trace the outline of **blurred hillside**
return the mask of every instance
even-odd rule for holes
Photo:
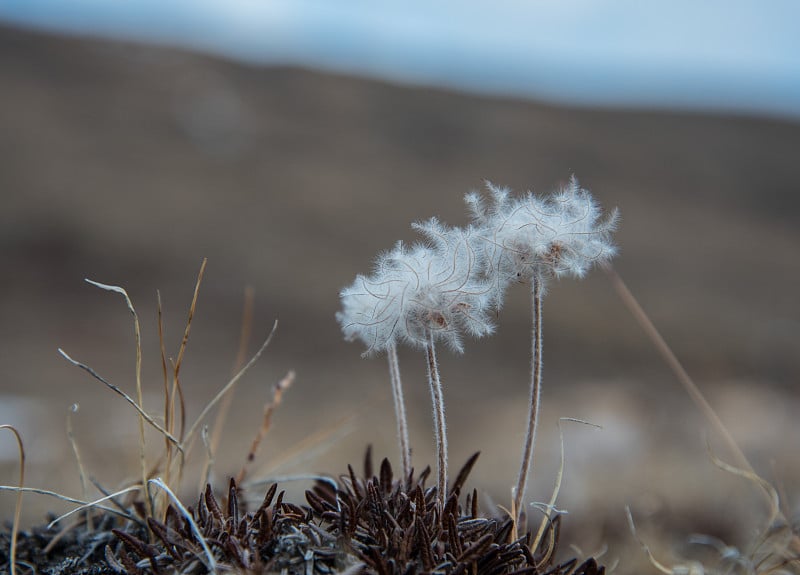
[[[297,468],[342,472],[341,458],[357,461],[367,441],[394,458],[392,411],[383,360],[361,360],[359,346],[343,342],[334,319],[338,291],[396,239],[414,240],[409,222],[435,215],[452,224],[467,223],[462,194],[488,180],[520,190],[550,191],[574,173],[603,205],[621,210],[616,267],[756,462],[779,475],[789,488],[800,488],[800,465],[785,456],[797,436],[800,312],[796,291],[800,285],[800,125],[751,118],[575,109],[398,86],[296,69],[251,67],[193,54],[138,45],[49,37],[0,27],[0,383],[0,419],[23,428],[31,462],[28,484],[76,490],[77,476],[63,429],[68,406],[77,401],[76,435],[100,481],[113,485],[135,468],[135,418],[118,399],[57,356],[57,346],[132,392],[134,352],[130,317],[119,297],[85,285],[83,277],[126,287],[142,318],[148,403],[157,409],[161,382],[155,307],[157,288],[164,302],[169,354],[177,352],[200,260],[210,258],[183,372],[193,414],[227,380],[237,348],[244,285],[256,288],[253,348],[279,318],[277,339],[240,388],[229,427],[230,447],[219,458],[220,473],[239,467],[273,383],[292,367],[299,375],[276,418],[265,460],[318,429],[336,428],[342,416],[355,415],[354,435],[325,448],[326,454],[295,463]],[[536,498],[548,498],[558,454],[555,420],[562,415],[602,422],[607,431],[569,430],[566,499],[583,522],[622,526],[621,500],[645,506],[665,524],[678,524],[703,501],[711,513],[732,491],[749,489],[708,464],[701,435],[706,425],[615,295],[603,273],[596,270],[587,281],[554,283],[545,303],[545,414]],[[520,288],[500,315],[498,336],[469,346],[464,358],[442,358],[454,466],[478,448],[484,452],[474,475],[502,498],[513,481],[524,423],[530,316],[525,290]],[[402,353],[418,459],[430,461],[429,406],[422,358]],[[14,450],[6,441],[0,451],[2,482],[13,481]],[[737,537],[747,505],[719,533]],[[29,497],[29,518],[53,504]],[[711,480],[725,486],[710,495],[702,490]],[[13,503],[4,496],[0,501],[4,518]]]

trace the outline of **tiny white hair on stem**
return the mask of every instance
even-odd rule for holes
[[[465,200],[480,239],[479,254],[484,276],[490,283],[496,308],[501,307],[507,288],[513,283],[530,284],[533,316],[529,414],[519,474],[512,507],[516,524],[521,524],[525,516],[522,504],[533,460],[540,406],[542,371],[542,301],[549,278],[571,275],[581,279],[594,264],[604,264],[617,253],[610,238],[619,218],[615,209],[605,217],[589,191],[581,188],[574,175],[565,186],[549,196],[538,197],[531,192],[512,198],[509,190],[486,182],[489,198],[487,202],[477,191],[466,195]],[[542,536],[545,522],[539,530],[533,549]]]

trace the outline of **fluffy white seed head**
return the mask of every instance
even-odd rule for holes
[[[493,295],[490,283],[481,275],[484,266],[479,249],[480,240],[471,227],[464,229],[445,226],[434,217],[430,220],[412,225],[429,241],[416,263],[418,272],[424,279],[412,302],[416,310],[408,316],[418,319],[409,323],[405,334],[408,344],[419,347],[424,346],[425,329],[430,329],[436,339],[445,341],[452,349],[459,352],[463,351],[461,336],[466,334],[477,338],[492,334],[495,328],[490,319],[490,314],[493,307]]]
[[[487,225],[494,219],[500,216],[509,209],[512,201],[510,188],[496,186],[488,181],[484,182],[490,197],[490,202],[487,204],[482,194],[477,191],[468,192],[465,196],[465,201],[473,218],[474,225],[478,227],[483,227]]]
[[[492,279],[496,298],[499,302],[507,285],[512,282],[529,282],[535,277],[543,279],[568,275],[583,277],[593,264],[605,262],[615,255],[616,249],[610,241],[618,219],[616,209],[605,217],[589,192],[579,186],[574,176],[565,187],[549,197],[539,198],[530,193],[522,197],[510,199],[506,191],[489,185],[491,203],[487,206],[473,196],[468,197],[467,201],[483,242],[482,254],[486,276]]]
[[[492,292],[488,283],[479,276],[483,267],[476,251],[476,238],[472,229],[464,230],[444,226],[435,219],[413,225],[428,240],[428,244],[416,244],[410,248],[401,243],[378,257],[373,275],[357,277],[355,283],[341,291],[342,309],[337,316],[346,339],[361,339],[367,347],[367,354],[380,351],[402,342],[418,348],[426,347],[428,332],[437,341],[442,341],[458,352],[463,351],[462,339],[464,334],[479,337],[492,333],[494,328],[489,318],[492,303]]]
[[[341,290],[340,295],[343,309],[335,314],[342,329],[345,339],[349,341],[360,339],[367,347],[367,354],[384,350],[396,343],[395,326],[391,324],[397,320],[401,294],[392,291],[392,283],[380,284],[369,277],[359,274],[351,285]]]

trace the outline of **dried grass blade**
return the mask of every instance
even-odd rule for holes
[[[20,470],[19,475],[19,486],[16,499],[14,517],[11,534],[9,557],[10,575],[16,575],[16,551],[21,514],[24,488],[25,472],[25,463],[26,457],[23,442],[20,433],[14,426],[7,424],[2,424],[0,429],[6,429],[14,435],[18,446]]]
[[[560,441],[560,463],[553,492],[550,500],[545,509],[543,517],[536,535],[530,547],[531,552],[535,553],[539,546],[544,536],[545,529],[550,522],[551,515],[555,509],[555,506],[562,482],[565,465],[565,451],[563,430],[561,425],[562,421],[578,423],[601,429],[601,426],[582,420],[573,418],[561,417],[557,423]]]
[[[97,380],[122,397],[152,426],[161,433],[173,443],[179,451],[183,452],[183,448],[180,443],[176,438],[160,425],[148,414],[129,396],[118,387],[112,384],[95,372],[92,368],[73,359],[64,351],[58,347],[58,352],[69,362],[73,365],[85,371]]]
[[[189,314],[183,337],[175,365],[175,374],[177,380],[177,375],[180,369],[189,338],[191,326],[196,307],[197,300],[199,295],[199,291],[202,281],[207,263],[207,258],[203,258],[196,282],[192,300],[189,311]]]
[[[48,529],[52,528],[60,521],[68,517],[85,509],[89,509],[99,507],[99,503],[110,500],[118,496],[134,491],[138,491],[142,489],[142,485],[135,485],[123,489],[90,502],[82,504],[70,511],[52,520],[48,525]]]
[[[171,393],[171,404],[170,408],[171,412],[171,417],[174,423],[176,415],[176,406],[175,401],[177,396],[178,401],[178,405],[180,412],[180,423],[178,436],[183,440],[186,423],[186,417],[185,398],[180,380],[180,379],[175,372],[175,365],[174,360],[170,359],[174,375]]]
[[[109,495],[110,493],[104,486],[99,483],[95,477],[89,477],[89,479],[95,487],[99,491],[104,495]],[[128,514],[128,509],[123,503],[114,498],[110,500],[123,514]]]
[[[160,291],[156,290],[157,300],[157,322],[159,343],[165,401],[164,408],[164,427],[172,433],[174,432],[174,422],[171,417],[170,408],[170,397],[169,380],[167,368],[167,362],[164,333],[162,301]],[[171,450],[169,441],[165,439],[168,461],[166,469],[170,469],[171,454]]]
[[[255,291],[253,287],[249,285],[245,287],[238,352],[233,366],[232,375],[236,374],[244,364],[248,347],[251,337],[254,314]],[[209,475],[214,456],[219,446],[224,426],[234,395],[233,390],[223,397],[213,425],[208,446],[206,459],[200,476],[205,478]]]
[[[271,427],[271,423],[273,412],[281,405],[283,394],[293,383],[295,379],[295,373],[293,370],[288,372],[280,382],[273,387],[273,396],[271,401],[264,406],[262,423],[257,433],[252,442],[244,463],[241,468],[236,478],[236,483],[241,483],[244,479],[248,467],[255,459],[259,446]]]
[[[276,320],[271,331],[266,339],[259,349],[241,370],[229,381],[205,407],[190,428],[186,434],[184,442],[191,441],[199,426],[203,420],[213,408],[224,396],[242,377],[256,362],[270,343],[278,327],[278,321]]]
[[[211,574],[217,574],[217,566],[216,561],[199,528],[192,516],[177,497],[170,489],[160,478],[149,480],[149,483],[157,486],[166,492],[177,508],[185,518],[196,538],[202,547],[207,559],[206,566]]]
[[[133,316],[136,347],[136,353],[135,376],[136,382],[137,402],[142,411],[144,407],[141,377],[142,356],[141,337],[141,333],[138,315],[126,290],[121,287],[112,285],[105,284],[85,278],[86,282],[101,289],[117,293],[123,296],[129,311]],[[140,464],[143,486],[147,480],[147,470],[145,445],[144,419],[140,412],[139,419],[139,452]],[[145,502],[149,516],[153,514],[152,502],[145,492]]]
[[[328,449],[339,440],[353,431],[354,427],[352,424],[356,417],[354,412],[343,417],[334,423],[307,436],[289,448],[281,451],[267,466],[260,468],[260,475],[274,473],[290,464],[299,465],[306,461],[315,457],[321,450]]]
[[[37,488],[0,485],[0,491],[11,491],[16,492],[31,493],[53,497],[62,501],[83,505],[87,504],[88,502],[67,496],[53,491]],[[95,505],[96,508],[119,516],[137,523],[144,524],[138,519],[129,513],[110,507],[99,505]]]
[[[185,438],[184,434],[186,417],[185,406],[185,399],[180,382],[180,378],[179,374],[189,337],[201,285],[207,263],[207,258],[203,258],[196,282],[192,300],[190,306],[186,325],[176,361],[172,362],[173,372],[173,382],[171,394],[171,415],[173,422],[175,418],[175,398],[178,397],[181,416],[180,417],[180,431],[178,435],[183,443]],[[182,464],[179,475],[182,475]]]
[[[780,501],[777,490],[767,481],[755,473],[750,470],[740,468],[727,463],[718,458],[713,452],[710,444],[707,439],[706,446],[708,454],[713,464],[724,471],[748,480],[757,485],[769,493],[770,499],[770,515],[767,524],[767,528],[771,527],[781,513],[780,508]]]
[[[673,371],[690,396],[695,402],[706,417],[722,436],[737,459],[741,467],[751,472],[755,471],[728,430],[683,366],[620,276],[610,265],[603,266],[620,298],[650,339],[665,361]]]
[[[214,455],[211,447],[208,430],[208,426],[204,425],[201,429],[201,440],[205,449],[205,461],[203,469],[200,475],[201,480],[197,490],[202,492],[205,485],[209,484],[210,480],[211,470],[214,463]]]
[[[82,496],[85,500],[89,499],[87,482],[85,470],[78,446],[74,436],[72,421],[72,415],[78,412],[79,408],[79,403],[74,403],[71,407],[66,419],[67,436],[77,463],[82,492]],[[87,509],[87,531],[91,533],[93,529],[92,515]]]
[[[673,575],[673,571],[655,559],[647,544],[639,538],[634,522],[632,514],[629,507],[626,505],[625,509],[626,511],[629,527],[634,537],[641,547],[654,567],[666,575]]]

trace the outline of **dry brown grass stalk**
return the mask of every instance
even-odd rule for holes
[[[86,501],[68,496],[54,491],[40,488],[11,486],[5,485],[0,485],[0,491],[9,491],[17,493],[30,493],[40,495],[48,496],[61,501],[78,505],[86,505],[90,503]],[[131,521],[143,523],[128,511],[97,504],[93,506],[99,510],[117,515]],[[142,489],[138,484],[134,487],[137,489]]]
[[[738,461],[740,466],[752,472],[755,472],[748,460],[728,430],[697,385],[689,375],[677,357],[620,276],[609,264],[603,266],[609,277],[614,288],[622,301],[645,332],[648,337],[679,380],[685,389],[704,415],[723,438],[727,445]]]
[[[192,443],[196,433],[199,427],[211,410],[217,405],[230,389],[232,389],[241,379],[244,375],[257,361],[270,344],[278,326],[278,322],[276,319],[268,336],[258,350],[234,377],[230,379],[226,385],[209,401],[185,434],[184,444],[188,450]]]
[[[251,338],[255,304],[255,289],[249,285],[245,287],[244,294],[240,333],[237,355],[233,365],[231,376],[235,375],[243,366],[247,355],[247,351]],[[200,486],[201,490],[209,475],[214,456],[218,449],[221,440],[224,427],[234,396],[234,389],[223,396],[218,409],[207,446],[206,456],[200,476],[204,480]]]
[[[17,493],[15,505],[14,519],[12,524],[11,539],[9,556],[10,574],[16,575],[16,550],[22,506],[25,478],[25,462],[26,458],[23,441],[19,432],[14,426],[6,424],[1,424],[0,430],[5,429],[13,434],[17,444],[19,456],[19,467],[20,467]]]
[[[262,423],[256,435],[253,439],[244,463],[236,477],[236,483],[241,485],[249,467],[255,459],[259,446],[271,427],[272,416],[274,412],[280,405],[282,401],[283,393],[293,384],[295,377],[295,371],[289,371],[273,388],[273,395],[272,400],[265,405],[263,413]]]
[[[289,463],[298,464],[304,460],[298,456],[303,455],[307,458],[315,457],[319,450],[327,449],[342,437],[352,432],[353,426],[358,410],[354,410],[331,424],[316,431],[307,436],[294,445],[284,449],[257,473],[260,478],[244,482],[243,487],[250,487],[275,481],[273,474],[287,466]]]
[[[138,315],[126,290],[118,286],[105,284],[88,279],[84,280],[90,284],[106,291],[116,292],[124,297],[127,306],[133,318],[136,353],[135,373],[136,385],[137,403],[140,409],[138,421],[139,427],[139,450],[140,468],[142,480],[142,485],[146,485],[147,478],[146,447],[144,427],[145,422],[143,415],[144,409],[141,376],[142,357],[141,338],[141,333]],[[153,511],[152,502],[149,496],[145,492],[145,504],[147,509],[148,515],[152,515]]]
[[[72,418],[73,414],[78,412],[80,405],[76,403],[71,406],[66,418],[66,428],[68,440],[70,444],[77,464],[81,486],[81,491],[83,499],[88,500],[88,492],[87,477],[78,445],[73,433]],[[87,509],[87,528],[90,532],[93,528],[91,517],[91,508]]]
[[[180,411],[180,429],[177,435],[183,445],[186,419],[185,400],[183,389],[180,380],[180,371],[187,346],[201,286],[207,264],[207,258],[203,258],[195,284],[194,290],[183,335],[176,360],[170,359],[172,367],[172,387],[169,398],[169,404],[170,420],[173,426],[171,430],[175,434],[176,406],[176,397],[179,403]],[[177,483],[181,482],[184,468],[185,452],[181,449]],[[172,466],[172,454],[168,452],[168,472]]]
[[[217,571],[217,564],[213,554],[208,546],[205,538],[199,528],[192,515],[181,502],[171,489],[159,478],[149,480],[149,484],[155,485],[162,489],[169,497],[188,523],[195,536],[202,547],[207,561],[206,565],[209,571],[212,575],[216,575]]]
[[[127,487],[110,494],[105,495],[98,499],[84,503],[73,509],[55,518],[48,524],[48,528],[52,528],[61,521],[83,510],[90,510],[94,508],[101,508],[99,504],[113,499],[121,495],[129,493],[142,491],[142,487],[139,484]],[[86,522],[88,527],[89,519],[87,518]]]
[[[163,315],[163,309],[161,295],[159,290],[156,291],[157,303],[157,323],[160,354],[163,383],[164,405],[164,427],[171,432],[175,431],[172,421],[171,405],[172,405],[171,399],[164,334]],[[172,465],[172,447],[169,439],[165,438],[165,449],[167,464],[166,462],[165,471],[167,475],[167,480],[169,483],[169,475]]]
[[[97,373],[90,367],[73,359],[59,347],[58,351],[68,362],[90,374],[91,376],[105,385],[111,390],[118,394],[142,416],[144,420],[160,433],[170,440],[177,450],[183,451],[183,447],[176,437],[175,437],[165,429],[137,404],[136,401],[115,385],[110,383]]]
[[[565,452],[564,435],[562,425],[563,422],[570,422],[577,423],[600,429],[601,426],[579,419],[566,417],[560,417],[557,423],[560,442],[560,461],[553,492],[549,501],[544,507],[543,516],[538,529],[531,545],[534,549],[538,548],[545,535],[548,528],[552,523],[552,515],[556,508],[556,503],[562,483],[565,465]]]
[[[175,378],[177,379],[187,347],[194,315],[196,311],[196,306],[202,281],[207,264],[207,258],[203,258],[196,282],[192,300],[189,309],[189,314],[175,365]]]
[[[788,541],[785,546],[763,552],[760,562],[772,563],[776,557],[781,558],[786,556],[785,560],[765,571],[753,568],[755,573],[763,574],[774,572],[790,562],[800,567],[800,536],[787,527],[788,523],[780,508],[777,491],[772,485],[757,474],[740,447],[698,386],[689,375],[677,357],[617,272],[608,263],[603,265],[617,294],[634,317],[705,417],[717,431],[738,462],[737,466],[727,464],[716,457],[708,446],[709,455],[712,462],[719,468],[752,481],[757,486],[770,512],[768,523],[764,535],[757,538],[755,548],[759,550],[768,538],[767,534],[776,529],[788,532]],[[665,573],[673,573],[675,569],[681,569],[692,575],[703,572],[703,567],[695,562],[669,569],[655,559],[649,549],[637,536],[631,513],[628,508],[628,519],[632,531],[654,566]]]

